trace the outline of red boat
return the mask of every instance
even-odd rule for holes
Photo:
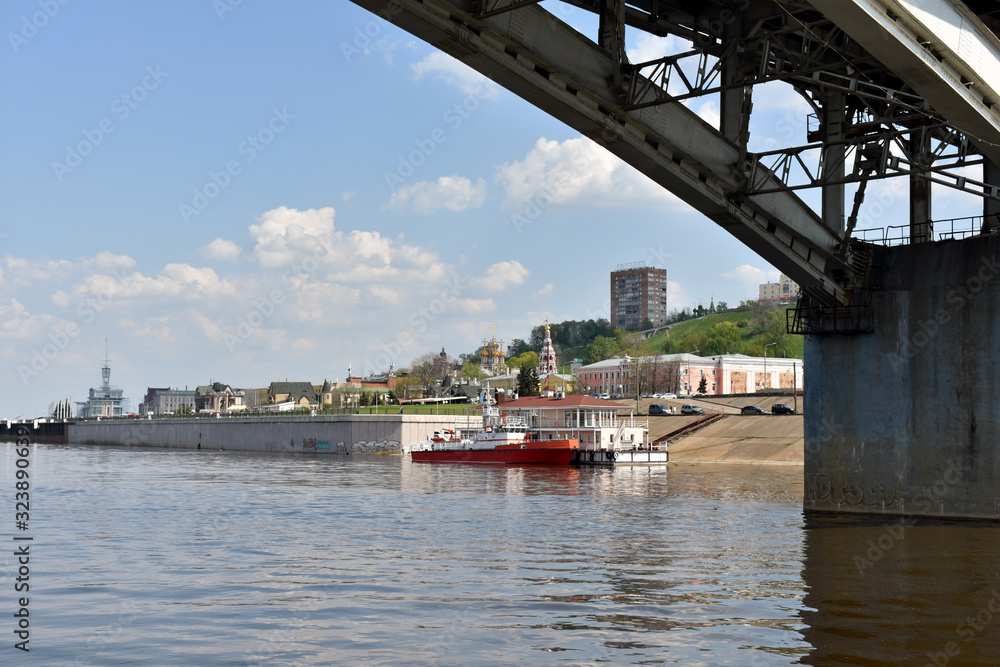
[[[483,426],[469,438],[464,438],[453,431],[436,432],[433,437],[425,442],[412,444],[408,449],[414,462],[450,462],[473,463],[529,464],[569,465],[579,447],[578,439],[546,440],[533,440],[523,417],[502,415],[489,397],[489,390],[487,386],[487,399],[483,406]]]

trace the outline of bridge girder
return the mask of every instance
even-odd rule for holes
[[[745,195],[748,167],[742,163],[746,151],[681,104],[624,105],[626,83],[621,83],[621,48],[603,49],[541,7],[515,2],[517,10],[495,13],[503,4],[446,0],[352,0],[456,58],[590,138],[687,202],[808,290],[813,297],[829,304],[846,301],[844,288],[831,276],[835,272],[850,274],[843,236],[836,226],[828,225],[794,193],[780,187],[780,180],[758,168],[757,183],[773,181],[774,187],[764,194]],[[652,87],[631,101],[655,101]],[[631,69],[626,74],[634,81],[643,75]],[[610,11],[606,19],[613,22],[616,13]]]
[[[936,113],[967,134],[980,151],[995,164],[1000,164],[1000,39],[981,21],[990,17],[984,13],[981,18],[971,6],[948,0],[807,0],[811,5],[820,10],[921,96]],[[995,3],[991,14],[998,14]]]

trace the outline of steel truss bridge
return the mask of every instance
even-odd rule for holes
[[[352,0],[451,55],[595,141],[691,205],[800,284],[811,302],[821,308],[850,306],[868,273],[869,254],[852,238],[870,181],[905,176],[910,188],[910,222],[906,242],[935,241],[931,201],[931,182],[982,196],[985,208],[970,233],[983,234],[1000,231],[1000,2],[988,0],[562,0],[597,16],[597,34],[585,35],[565,23],[538,0]],[[747,150],[755,86],[776,80],[790,84],[811,106],[805,144],[758,152]],[[626,57],[626,30],[680,38],[681,50],[635,64]],[[705,95],[719,95],[720,127],[708,124],[682,102]],[[805,189],[821,190],[821,210],[815,211],[798,196]]]

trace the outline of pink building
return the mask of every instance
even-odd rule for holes
[[[803,389],[803,364],[801,359],[750,357],[738,354],[701,357],[691,354],[683,353],[633,359],[614,358],[577,368],[576,373],[583,393],[635,396],[638,376],[638,392],[642,394],[664,393],[689,394],[698,392],[702,377],[705,378],[705,394],[739,394],[754,393],[767,389]]]

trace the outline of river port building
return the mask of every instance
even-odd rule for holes
[[[110,367],[106,358],[102,371],[102,383],[99,389],[90,388],[87,402],[77,402],[78,410],[78,417],[86,419],[101,417],[119,417],[128,413],[128,401],[123,396],[123,389],[110,385]]]

